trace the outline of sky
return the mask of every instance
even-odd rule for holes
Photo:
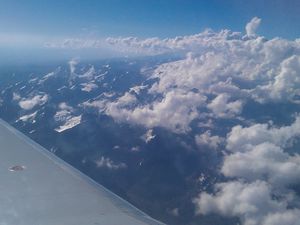
[[[28,0],[19,1],[15,0],[0,0],[0,46],[3,52],[9,51],[14,52],[20,49],[35,49],[42,46],[46,43],[70,38],[93,39],[104,39],[108,37],[131,36],[143,38],[154,37],[162,38],[196,34],[207,28],[216,30],[227,29],[238,31],[243,31],[246,23],[256,16],[264,20],[259,29],[259,34],[269,38],[277,36],[289,39],[294,39],[300,37],[300,28],[297,23],[300,19],[300,0],[254,0],[250,1],[238,0],[126,0],[66,0],[62,1]],[[34,52],[39,55],[38,51]]]

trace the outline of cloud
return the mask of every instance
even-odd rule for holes
[[[153,134],[153,129],[149,129],[151,130],[148,130],[145,134],[141,136],[141,139],[145,141],[147,143],[151,142],[151,140],[153,140],[156,136],[157,135]]]
[[[98,88],[98,85],[92,82],[88,83],[82,83],[81,86],[82,86],[81,90],[86,92],[90,92]]]
[[[298,197],[293,187],[299,184],[300,178],[300,155],[296,153],[292,154],[284,149],[288,147],[292,147],[296,140],[300,135],[300,119],[298,116],[293,124],[288,126],[274,127],[267,124],[255,124],[249,127],[234,126],[227,136],[227,148],[230,152],[224,158],[223,164],[221,168],[221,172],[225,177],[230,178],[228,182],[218,183],[215,186],[216,189],[213,194],[202,192],[194,201],[198,209],[197,213],[203,214],[214,213],[218,213],[225,216],[236,216],[240,218],[244,225],[254,225],[289,224],[298,224],[300,216],[300,208],[298,203]]]
[[[293,184],[297,184],[300,180],[300,156],[297,154],[291,155],[283,149],[292,146],[295,139],[300,137],[300,117],[297,117],[294,123],[289,126],[286,126],[278,128],[270,127],[266,124],[256,124],[247,128],[243,128],[240,126],[233,127],[227,138],[227,149],[234,153],[225,156],[223,165],[221,170],[224,175],[228,177],[233,177],[242,178],[249,181],[258,180],[264,180],[276,187],[287,186]]]
[[[115,48],[123,52],[135,54],[150,54],[148,55],[157,54],[161,54],[163,53],[172,51],[172,49],[168,46],[167,45],[167,40],[162,41],[158,38],[150,38],[143,40],[139,39],[135,37],[127,37],[123,38],[119,37],[121,38],[107,38],[106,41],[112,48]]]
[[[106,114],[111,116],[118,121],[131,123],[145,126],[149,128],[160,126],[171,130],[175,132],[185,132],[190,130],[189,123],[199,116],[197,107],[206,101],[207,98],[197,93],[190,92],[186,93],[181,91],[171,91],[166,93],[164,97],[160,100],[154,100],[151,104],[141,105],[137,105],[136,97],[127,92],[125,95],[113,102],[106,102],[104,111]]]
[[[275,213],[266,217],[264,221],[264,225],[283,225],[281,224],[290,225],[298,225],[299,223],[299,218],[300,214],[299,210],[295,209],[296,210],[289,210],[285,212],[281,212]]]
[[[300,117],[296,117],[295,121],[289,126],[283,126],[279,128],[272,127],[268,124],[255,124],[249,127],[243,127],[239,125],[233,127],[231,131],[227,136],[227,149],[233,152],[245,152],[251,150],[253,147],[263,143],[272,143],[280,147],[286,147],[292,143],[294,139],[300,135]]]
[[[296,184],[300,182],[300,156],[296,155],[292,156],[287,153],[281,148],[271,143],[265,142],[254,147],[250,151],[246,152],[239,152],[226,156],[221,171],[225,176],[230,177],[242,178],[249,181],[261,180],[265,180],[269,183],[277,187],[291,185]]]
[[[300,95],[300,80],[298,75],[300,71],[300,44],[298,40],[293,41],[276,38],[269,40],[263,37],[255,35],[255,31],[261,20],[254,17],[246,26],[247,34],[251,36],[246,38],[242,33],[225,30],[218,32],[208,30],[194,35],[163,39],[155,38],[141,39],[132,37],[126,38],[111,38],[107,40],[112,46],[126,52],[133,52],[148,55],[152,55],[168,53],[181,55],[181,57],[159,65],[151,72],[147,73],[146,79],[156,81],[151,85],[141,85],[131,88],[123,97],[127,99],[130,95],[132,102],[124,103],[122,96],[116,100],[103,100],[97,103],[103,113],[111,116],[117,121],[138,124],[151,129],[157,125],[178,133],[185,133],[191,130],[190,123],[195,120],[199,122],[207,121],[212,117],[225,119],[241,117],[243,113],[243,107],[252,101],[262,104],[271,103],[298,103]],[[142,102],[138,101],[146,93],[152,101]],[[90,107],[96,103],[89,102]]]
[[[55,121],[58,122],[65,122],[69,116],[73,113],[74,109],[74,108],[68,105],[67,103],[63,102],[58,105],[59,112],[58,110],[54,116]]]
[[[80,75],[77,76],[80,78],[84,78],[88,80],[90,80],[94,79],[95,74],[96,76],[96,71],[94,67],[95,66],[91,66],[84,74]]]
[[[13,95],[12,100],[14,101],[18,101],[22,98],[21,97],[18,93],[13,92]]]
[[[212,100],[212,102],[207,105],[208,110],[209,109],[218,117],[226,118],[233,117],[238,114],[240,114],[242,110],[243,102],[240,100],[233,101],[229,102],[230,96],[227,94],[221,93],[223,94],[219,94],[216,98]]]
[[[269,81],[269,83],[265,85],[258,85],[255,89],[251,91],[257,100],[261,102],[265,102],[269,100],[269,99],[277,101],[288,100],[292,101],[299,102],[300,90],[300,80],[299,76],[300,68],[300,55],[293,55],[283,60],[280,64],[278,73],[273,80]]]
[[[257,17],[254,17],[248,24],[247,22],[246,28],[245,26],[247,36],[249,37],[254,36],[256,35],[256,31],[259,26],[261,22],[261,19]]]
[[[127,168],[127,165],[124,163],[118,163],[114,162],[110,159],[102,156],[101,158],[95,161],[96,166],[99,168],[105,168],[114,170],[123,169]]]
[[[26,99],[24,97],[23,99],[19,101],[19,105],[22,109],[29,110],[33,109],[34,107],[38,105],[42,105],[46,103],[48,100],[48,95],[46,94],[40,94],[33,97],[29,98]]]
[[[99,49],[103,48],[106,44],[105,40],[99,39],[79,38],[66,38],[66,39],[49,42],[44,43],[45,48],[64,49]]]
[[[111,38],[107,38],[106,41],[112,48],[129,54],[129,53],[141,55],[154,55],[170,53],[186,53],[192,51],[199,51],[207,49],[223,39],[233,39],[241,36],[241,34],[237,32],[232,32],[228,30],[223,30],[218,33],[208,29],[203,32],[198,34],[186,36],[179,36],[172,38],[160,39],[156,37],[152,38],[142,39],[135,37],[127,37]]]
[[[197,213],[200,214],[217,213],[227,217],[239,217],[244,225],[273,225],[277,224],[294,225],[299,224],[300,211],[289,207],[289,195],[282,195],[275,198],[268,183],[261,181],[256,181],[252,183],[245,183],[241,181],[232,181],[225,183],[219,183],[216,187],[216,194],[212,195],[205,193],[201,193],[194,201],[197,206]]]
[[[82,107],[86,110],[90,108],[95,108],[100,113],[105,112],[106,103],[108,102],[101,100],[91,100],[93,101],[88,101],[84,102],[81,104],[79,105]]]
[[[217,149],[222,143],[224,141],[223,138],[215,135],[215,136],[212,135],[210,131],[207,131],[200,135],[196,135],[195,137],[195,141],[198,146],[207,146],[213,149]]]
[[[76,69],[76,66],[79,62],[79,60],[75,58],[72,59],[68,62],[71,74],[74,74]]]

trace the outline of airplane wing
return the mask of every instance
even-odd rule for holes
[[[144,213],[83,174],[42,147],[0,119],[0,225],[162,225],[162,223],[153,219]]]

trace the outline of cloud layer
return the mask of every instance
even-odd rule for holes
[[[300,43],[298,39],[293,41],[276,38],[269,40],[256,34],[261,19],[255,17],[245,26],[246,34],[224,30],[217,32],[207,30],[199,34],[169,39],[163,39],[153,38],[141,40],[137,38],[111,38],[107,40],[109,44],[124,51],[148,55],[167,54],[178,54],[182,57],[159,65],[150,72],[144,75],[147,81],[152,81],[152,85],[141,83],[142,91],[137,92],[132,89],[114,100],[108,99],[89,103],[117,121],[141,125],[149,128],[162,127],[173,132],[187,134],[192,133],[192,123],[207,124],[207,121],[212,121],[203,133],[195,135],[195,143],[200,147],[207,147],[211,149],[222,149],[226,151],[220,171],[225,181],[215,184],[215,189],[210,193],[202,192],[194,200],[198,214],[216,213],[228,217],[238,217],[244,225],[299,225],[300,213],[299,197],[295,187],[300,183],[300,156],[296,153],[292,153],[287,150],[293,148],[300,136],[300,118],[296,117],[292,124],[279,127],[269,123],[257,123],[253,117],[251,122],[244,118],[243,112],[245,105],[254,104],[264,107],[268,104],[283,104],[298,105],[300,98]],[[229,121],[238,119],[249,126],[236,125],[232,127],[227,127],[230,132],[224,137],[215,135],[212,130],[213,124],[220,120]],[[146,94],[150,100],[141,101]]]
[[[300,117],[298,113],[300,102],[300,39],[288,40],[277,37],[269,40],[259,35],[258,30],[261,20],[255,17],[245,26],[245,33],[222,30],[218,32],[209,30],[194,35],[163,39],[155,38],[140,39],[135,37],[119,38],[107,38],[105,45],[124,54],[155,56],[155,63],[143,68],[138,72],[130,72],[131,66],[140,66],[139,62],[126,58],[130,63],[126,64],[128,71],[123,74],[117,74],[120,70],[110,70],[110,65],[103,65],[100,70],[91,65],[83,68],[77,59],[70,60],[65,86],[59,88],[58,91],[64,90],[82,92],[87,97],[71,106],[63,102],[57,107],[53,118],[58,132],[62,132],[81,123],[82,116],[88,108],[96,109],[99,114],[104,114],[119,122],[142,127],[138,138],[141,143],[130,146],[129,151],[137,155],[145,150],[150,145],[161,142],[161,134],[165,132],[172,142],[174,137],[190,152],[204,154],[202,161],[209,159],[203,166],[215,171],[211,174],[205,174],[201,171],[193,171],[193,176],[188,178],[190,183],[202,187],[193,198],[197,216],[215,213],[227,217],[239,218],[242,225],[299,225],[300,217],[299,191],[300,175],[300,157],[299,153],[300,129]],[[27,114],[19,118],[23,121],[34,121],[36,116],[35,107],[46,103],[50,97],[42,92],[31,92],[27,95],[22,95],[22,87],[19,94],[13,93],[12,98]],[[103,45],[103,40],[70,40],[62,44],[48,47],[77,49],[94,48],[98,51]],[[108,157],[101,156],[92,162],[100,169],[106,168],[112,170],[129,169],[130,165]],[[60,75],[61,68],[41,78],[38,85],[47,85],[48,80]],[[127,78],[134,81],[127,84]],[[119,144],[113,148],[120,149]],[[214,179],[207,180],[212,175]]]
[[[115,101],[102,101],[100,109],[118,121],[140,124],[149,128],[160,126],[178,133],[185,133],[191,130],[191,122],[202,119],[206,121],[210,118],[236,118],[243,113],[244,105],[250,101],[254,101],[260,104],[285,102],[298,103],[300,95],[300,80],[299,76],[300,68],[300,40],[293,41],[276,38],[269,40],[254,34],[261,20],[255,17],[246,26],[247,34],[225,30],[218,32],[207,30],[199,34],[169,39],[163,39],[153,38],[141,40],[134,38],[128,38],[108,39],[109,43],[117,48],[129,52],[140,52],[145,55],[149,54],[176,53],[182,55],[180,59],[161,64],[145,75],[147,80],[156,81],[151,85],[140,84],[152,101],[144,102],[135,99],[141,99],[142,94],[131,89]]]
[[[235,180],[217,184],[215,186],[215,194],[200,193],[199,197],[195,199],[199,214],[205,214],[213,212],[228,216],[236,216],[241,218],[244,225],[266,225],[277,224],[294,225],[299,224],[300,213],[298,201],[299,199],[294,189],[295,185],[299,185],[300,179],[300,154],[289,154],[285,149],[293,146],[294,142],[300,135],[300,119],[298,116],[293,124],[279,128],[271,127],[267,124],[258,124],[248,127],[234,126],[227,137],[227,148],[231,153],[225,156],[221,171],[224,176]]]

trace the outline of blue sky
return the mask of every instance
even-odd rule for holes
[[[198,33],[207,28],[211,28],[215,30],[226,29],[237,31],[244,31],[245,24],[255,16],[262,18],[262,24],[259,29],[259,34],[269,37],[279,36],[290,39],[300,38],[300,0],[253,0],[249,1],[243,0],[62,0],[25,0],[21,1],[13,0],[0,0],[0,46],[7,48],[33,47],[49,39],[70,38],[101,38],[121,36],[154,37],[171,37]]]
[[[110,36],[148,36],[168,37],[178,35],[196,33],[208,27],[215,29],[229,28],[235,30],[242,30],[246,22],[250,20],[252,17],[257,16],[263,19],[262,32],[267,36],[281,36],[289,38],[295,38],[300,36],[300,30],[299,26],[300,16],[300,0],[254,0],[250,1],[238,0],[138,0],[65,0],[61,1],[37,0],[26,0],[21,1],[13,0],[0,0],[0,21],[1,33],[18,33],[51,36],[72,36],[85,35]]]

